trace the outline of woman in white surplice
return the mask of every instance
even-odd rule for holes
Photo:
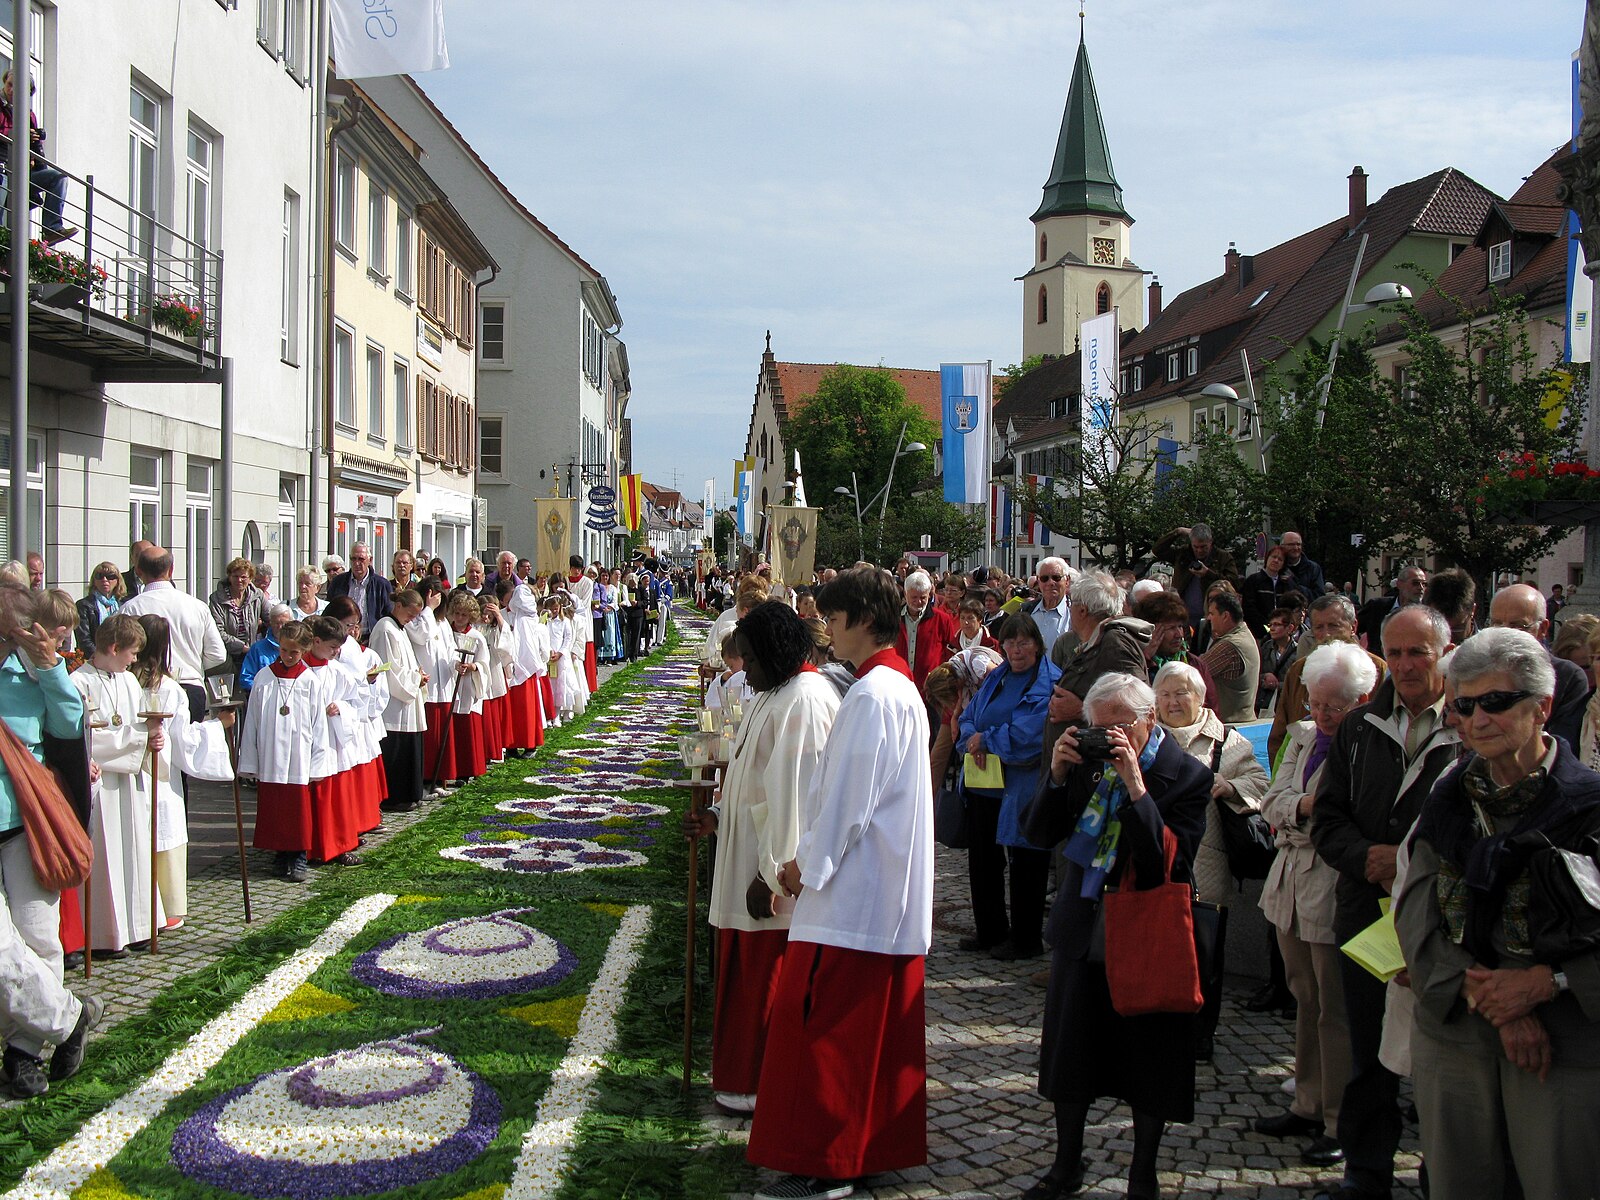
[[[801,799],[810,789],[839,704],[838,692],[810,664],[814,641],[802,620],[781,600],[757,604],[739,622],[735,636],[755,698],[746,708],[718,804],[700,816],[684,818],[689,836],[719,834],[709,919],[718,932],[718,966],[714,1015],[712,1082],[717,1104],[726,1110],[746,1114],[754,1110],[770,1010],[786,944],[792,900],[784,897],[778,881],[779,867],[794,857],[799,834]]]

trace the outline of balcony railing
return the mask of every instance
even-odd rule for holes
[[[61,225],[78,230],[73,236],[46,240],[41,225],[43,195],[36,184],[31,195],[29,269],[31,342],[52,344],[63,356],[96,364],[105,378],[136,377],[153,370],[160,374],[185,365],[201,374],[220,365],[222,256],[95,185],[95,176],[78,177],[62,171],[65,188]],[[9,271],[10,229],[0,224],[0,281]],[[0,305],[0,324],[9,324],[9,305]],[[9,195],[0,175],[0,197]],[[10,221],[7,208],[0,222]]]

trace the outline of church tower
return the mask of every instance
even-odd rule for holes
[[[1033,216],[1032,268],[1023,277],[1023,356],[1069,354],[1077,348],[1079,323],[1115,307],[1123,330],[1143,328],[1143,273],[1131,260],[1131,218],[1124,206],[1121,188],[1116,178],[1082,31],[1050,175],[1043,189],[1043,200]]]

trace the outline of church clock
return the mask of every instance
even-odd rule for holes
[[[1092,256],[1094,265],[1111,266],[1116,266],[1116,239],[1096,237],[1093,240]]]

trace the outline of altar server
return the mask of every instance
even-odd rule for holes
[[[759,1197],[849,1197],[857,1177],[916,1166],[926,1162],[926,1068],[923,975],[931,934],[933,863],[929,731],[924,703],[893,643],[904,608],[893,578],[873,567],[842,572],[818,597],[839,659],[853,664],[859,677],[839,706],[814,787],[803,797],[796,855],[778,871],[778,883],[796,902],[774,1005],[747,1155],[751,1162],[790,1174]]]
[[[585,571],[583,556],[571,555],[566,587],[574,609],[573,624],[573,655],[578,671],[583,675],[587,694],[597,690],[598,684],[596,651],[593,639],[593,605],[596,580]]]
[[[384,811],[410,811],[422,799],[423,777],[423,739],[426,726],[425,699],[429,676],[418,663],[414,645],[406,630],[423,610],[421,595],[409,587],[400,589],[392,598],[390,615],[375,622],[368,646],[388,666],[388,699],[383,711],[383,733],[381,752],[389,796],[383,803]]]

